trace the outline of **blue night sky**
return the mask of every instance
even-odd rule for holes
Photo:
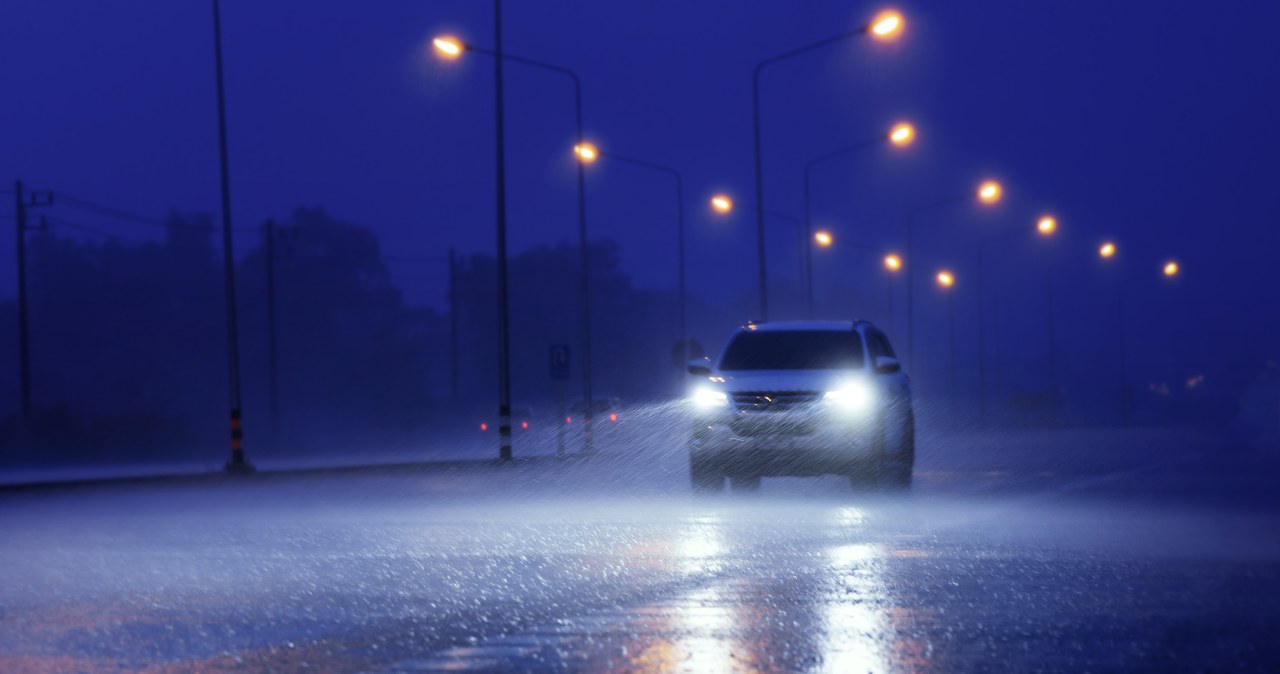
[[[1010,199],[992,212],[961,206],[922,219],[918,271],[951,265],[967,288],[979,237],[1030,223],[1041,211],[1057,214],[1064,235],[1054,243],[1011,240],[994,248],[988,287],[998,323],[1016,338],[1021,312],[1035,311],[1044,267],[1057,258],[1064,317],[1110,319],[1115,280],[1099,273],[1087,254],[1104,236],[1120,242],[1124,276],[1152,280],[1129,285],[1137,329],[1174,359],[1207,362],[1241,353],[1276,355],[1279,285],[1268,268],[1278,249],[1280,114],[1279,4],[1267,2],[902,2],[908,30],[891,45],[863,39],[842,43],[766,69],[762,87],[767,208],[799,216],[803,165],[817,155],[879,134],[898,119],[916,124],[919,142],[905,150],[880,148],[823,165],[813,182],[816,223],[837,233],[837,247],[817,254],[819,285],[884,283],[872,256],[845,243],[900,250],[905,211],[998,177]],[[478,53],[444,64],[430,54],[430,37],[445,32],[486,47],[493,43],[490,1],[225,0],[223,14],[234,218],[244,228],[310,204],[371,228],[401,255],[491,252],[494,244],[492,60]],[[862,25],[881,5],[818,0],[798,2],[509,2],[504,9],[507,51],[574,69],[582,77],[587,135],[603,149],[673,166],[686,177],[691,289],[706,302],[734,301],[755,289],[754,217],[743,209],[727,220],[709,215],[706,198],[727,191],[745,205],[752,200],[750,73],[757,60]],[[0,31],[0,176],[161,218],[169,210],[217,212],[219,195],[210,3],[155,0],[51,0],[8,5]],[[572,89],[564,77],[512,64],[508,71],[509,220],[513,250],[575,239]],[[602,160],[588,171],[588,207],[591,236],[619,240],[626,270],[644,288],[674,285],[673,189],[664,175]],[[771,221],[769,259],[778,287],[797,282],[798,234],[786,221]],[[0,239],[0,296],[12,297],[12,236]],[[1158,264],[1177,257],[1186,274],[1168,293],[1159,286]],[[444,290],[404,282],[410,300],[440,306]],[[122,235],[159,236],[146,228],[116,223]],[[424,271],[402,265],[393,270],[404,279],[423,278]],[[924,284],[922,311],[936,298]]]

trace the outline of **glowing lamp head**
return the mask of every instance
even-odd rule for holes
[[[462,54],[464,50],[463,43],[456,38],[449,36],[442,36],[433,39],[432,43],[437,55],[444,59],[451,60],[459,58]]]
[[[885,268],[891,272],[897,272],[902,268],[903,262],[900,256],[896,254],[890,253],[884,257],[883,262]]]
[[[954,286],[955,280],[953,273],[947,270],[941,270],[936,275],[936,282],[938,286],[944,289],[949,289]]]
[[[718,213],[722,214],[726,214],[732,211],[733,207],[733,200],[726,195],[718,194],[711,198],[710,203],[713,210]]]
[[[573,151],[580,162],[587,164],[592,163],[598,159],[599,155],[598,149],[590,143],[584,142],[574,146]]]
[[[1115,256],[1117,252],[1117,246],[1112,242],[1108,241],[1103,243],[1099,248],[1098,253],[1101,258],[1105,259],[1109,259]]]
[[[993,204],[999,201],[1003,192],[1001,186],[998,182],[988,180],[980,185],[977,192],[978,199],[982,202],[988,204]]]
[[[867,30],[874,38],[882,40],[890,40],[899,36],[904,28],[904,19],[897,11],[886,11],[876,16],[868,26]]]
[[[833,235],[828,231],[824,230],[820,230],[814,234],[814,240],[817,245],[821,247],[829,247],[834,243]]]
[[[1167,277],[1173,277],[1179,274],[1180,270],[1178,263],[1175,261],[1167,261],[1163,267],[1162,272]]]
[[[907,123],[899,123],[893,127],[888,135],[888,138],[892,144],[899,146],[904,146],[908,145],[914,140],[915,132],[913,126]]]
[[[1054,217],[1046,215],[1039,219],[1036,226],[1037,231],[1040,235],[1049,236],[1055,233],[1057,228],[1057,222]]]

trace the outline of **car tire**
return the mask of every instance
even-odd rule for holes
[[[761,476],[757,475],[735,475],[730,478],[732,489],[736,492],[751,492],[758,491],[761,483]]]
[[[913,410],[908,409],[904,419],[901,439],[894,451],[883,459],[880,468],[880,484],[886,489],[894,491],[905,491],[911,488],[913,478],[915,445],[915,430]]]
[[[696,453],[690,453],[690,474],[693,490],[697,493],[717,493],[722,491],[724,487],[725,476],[720,466],[709,458]]]

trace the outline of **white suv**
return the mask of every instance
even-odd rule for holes
[[[689,371],[696,378],[689,401],[694,426],[689,446],[691,478],[695,491],[720,491],[727,476],[734,489],[757,489],[762,476],[847,475],[855,487],[869,483],[903,490],[911,485],[914,458],[914,420],[909,380],[885,335],[868,322],[806,321],[748,324],[732,336],[715,366],[707,359],[690,362]]]

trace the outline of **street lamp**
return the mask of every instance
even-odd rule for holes
[[[599,157],[599,151],[592,143],[577,143],[573,148],[573,152],[581,163],[586,164],[594,163]]]
[[[451,36],[441,36],[433,39],[432,43],[433,47],[439,56],[447,60],[453,60],[461,57],[464,50],[464,44],[457,39]]]
[[[893,253],[889,253],[883,259],[884,266],[890,273],[895,273],[902,269],[903,263],[901,257]]]
[[[727,214],[732,211],[734,204],[733,200],[729,197],[722,194],[714,195],[710,200],[711,209],[720,214]]]
[[[682,175],[674,169],[663,165],[618,154],[611,151],[603,152],[586,142],[575,147],[575,153],[583,163],[592,163],[600,156],[668,174],[675,179],[676,193],[677,280],[678,314],[678,330],[681,347],[684,351],[685,361],[691,360],[687,330],[686,251],[684,216],[684,195]],[[720,212],[732,211],[732,201],[726,196],[718,195],[712,198],[712,208]]]
[[[1115,243],[1108,241],[1101,244],[1098,250],[1098,253],[1101,258],[1106,259],[1112,258],[1118,251]]]
[[[500,364],[500,433],[501,441],[500,458],[510,460],[510,384],[509,341],[506,274],[505,181],[503,143],[501,61],[511,61],[554,72],[571,78],[574,90],[576,142],[575,152],[578,156],[577,168],[580,263],[579,306],[583,347],[584,450],[593,451],[593,422],[589,274],[589,255],[585,198],[585,178],[584,161],[593,161],[586,155],[597,156],[599,151],[584,141],[582,114],[581,84],[578,75],[571,69],[499,51],[487,49],[471,44],[450,36],[433,38],[433,47],[441,58],[454,61],[465,52],[472,51],[495,57],[499,81],[497,85],[499,169],[499,233],[498,237]],[[495,0],[497,33],[500,41],[500,3]]]
[[[911,144],[915,137],[915,129],[911,124],[901,121],[884,134],[813,158],[806,164],[803,174],[803,214],[806,240],[812,227],[811,207],[811,173],[818,164],[874,146],[886,141],[895,146],[904,147]],[[806,248],[805,255],[805,272],[804,285],[807,316],[812,319],[814,300],[811,251]]]
[[[1145,276],[1128,281],[1120,286],[1117,302],[1117,312],[1119,360],[1120,370],[1122,424],[1127,427],[1130,422],[1130,401],[1131,397],[1127,367],[1126,312],[1126,296],[1129,289],[1146,280]],[[1181,272],[1178,262],[1170,260],[1165,262],[1160,271],[1165,278],[1171,280],[1178,276]]]
[[[944,268],[935,274],[935,281],[938,287],[945,293],[947,304],[948,338],[948,362],[949,380],[948,389],[949,393],[948,408],[954,423],[954,414],[956,395],[956,356],[954,314],[954,295],[952,291],[956,281],[953,272]]]
[[[916,217],[926,212],[945,207],[951,206],[968,201],[972,196],[967,192],[949,197],[908,211],[906,219],[906,258],[914,262],[914,224]],[[914,274],[908,269],[907,278],[908,358],[914,361]],[[1002,195],[1002,188],[999,183],[993,180],[987,180],[979,185],[975,195],[978,202],[987,205],[993,205],[999,201]]]
[[[990,235],[980,240],[978,245],[976,289],[977,297],[979,404],[979,427],[986,429],[987,397],[985,331],[985,296],[984,292],[985,256],[987,246],[996,240],[1024,230],[1012,229]],[[1035,230],[1038,235],[1044,238],[1052,237],[1057,231],[1058,225],[1056,218],[1051,215],[1044,215],[1036,221]],[[1052,319],[1052,299],[1051,296],[1047,307],[1049,314],[1049,334],[1053,334]],[[1051,389],[1056,389],[1056,383],[1052,382],[1057,377],[1052,371],[1052,353],[1051,353]]]
[[[898,12],[886,11],[878,15],[869,23],[855,30],[844,33],[791,50],[760,61],[753,70],[752,87],[754,157],[754,171],[757,225],[757,244],[760,308],[760,320],[768,320],[768,302],[765,229],[764,215],[766,211],[763,190],[763,166],[761,141],[760,74],[766,66],[791,58],[840,41],[863,35],[868,35],[879,40],[888,40],[896,38],[903,32],[904,20]]]
[[[833,236],[828,230],[820,230],[814,234],[813,239],[816,244],[821,247],[830,247],[834,241]]]

